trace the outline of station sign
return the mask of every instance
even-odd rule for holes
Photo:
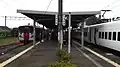
[[[58,15],[56,13],[55,18],[55,25],[58,25]]]
[[[62,18],[63,18],[63,20],[62,25],[65,26],[66,24],[66,18],[64,14]]]
[[[63,15],[62,20],[63,20],[62,25],[65,26],[66,24],[66,18],[68,18],[64,16],[66,15]],[[55,18],[55,25],[58,25],[58,15],[56,13]]]

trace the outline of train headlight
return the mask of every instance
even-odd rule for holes
[[[31,35],[31,39],[33,36],[34,35]]]

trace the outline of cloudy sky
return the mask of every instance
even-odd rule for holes
[[[120,16],[120,0],[63,0],[63,7],[64,5],[63,10],[64,12],[79,11],[98,11],[104,9],[111,9],[112,11],[106,14],[106,17]],[[0,0],[0,26],[3,26],[4,24],[4,17],[2,16],[15,16],[24,17],[24,15],[17,13],[16,12],[17,9],[31,10],[46,11],[47,8],[50,1],[51,0]],[[29,23],[33,24],[31,23],[34,21],[30,20],[9,20],[9,17],[7,21],[7,26],[11,28],[20,26],[21,25],[25,25]],[[52,1],[47,11],[56,11],[57,13],[58,9],[58,0],[52,0]]]

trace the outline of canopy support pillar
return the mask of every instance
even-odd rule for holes
[[[35,41],[36,37],[35,38],[36,35],[36,30],[35,32],[36,28],[35,30],[36,26],[36,24],[35,26],[36,22],[37,21],[33,20],[33,35],[34,33],[33,38],[34,38],[33,41],[33,45],[35,45],[36,39]]]
[[[71,13],[69,11],[69,21],[68,34],[68,53],[72,52],[71,51]]]

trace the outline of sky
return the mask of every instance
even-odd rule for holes
[[[0,0],[0,26],[4,26],[5,25],[4,21],[5,23],[4,19],[5,20],[3,16],[12,16],[25,17],[25,16],[21,14],[16,12],[17,9],[30,10],[46,11],[53,11],[56,12],[58,11],[58,0],[52,0],[52,1],[48,9],[48,10],[47,9],[48,5],[50,1],[51,0]],[[120,0],[63,0],[63,11],[66,12],[76,11],[80,12],[81,11],[98,11],[104,9],[110,9],[113,11],[106,13],[105,17],[106,17],[110,18],[108,17],[120,16]],[[29,22],[32,26],[33,23],[33,20],[32,19],[28,20],[9,20],[9,18],[7,18],[7,26],[11,28],[16,27],[23,25],[27,25]]]

